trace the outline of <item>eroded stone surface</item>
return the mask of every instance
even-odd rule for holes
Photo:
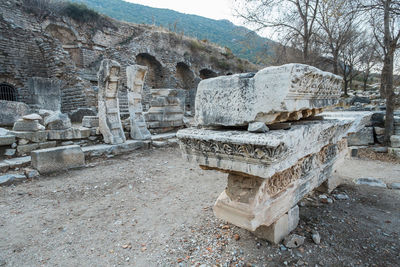
[[[106,59],[101,62],[101,65],[98,74],[99,91],[98,98],[98,107],[99,125],[99,129],[103,136],[105,143],[116,144],[124,143],[126,140],[123,130],[120,117],[118,94],[118,89],[120,66],[118,62]]]
[[[142,99],[144,80],[145,80],[148,68],[145,66],[133,65],[126,68],[128,92],[128,100],[130,119],[130,135],[132,139],[143,140],[150,139],[151,135],[147,127],[145,119],[143,114]]]
[[[262,122],[269,124],[291,120],[297,120],[320,113],[324,107],[337,104],[341,90],[342,78],[335,75],[310,66],[299,64],[289,64],[277,67],[268,67],[255,74],[239,74],[203,80],[198,87],[196,98],[196,121],[199,125],[208,126],[245,126],[252,122]]]
[[[68,146],[52,148],[33,151],[31,154],[32,160],[32,167],[39,171],[39,173],[48,173],[84,166],[85,162],[84,154],[80,146],[76,145],[71,145],[73,146]]]

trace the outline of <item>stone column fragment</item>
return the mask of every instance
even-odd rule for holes
[[[99,91],[98,102],[99,129],[103,136],[105,143],[116,144],[120,144],[126,141],[121,122],[120,117],[118,94],[118,89],[120,66],[118,62],[108,59],[102,60],[98,75]]]
[[[131,128],[130,135],[132,139],[145,140],[151,138],[151,134],[147,128],[145,120],[143,113],[142,100],[142,95],[144,82],[148,69],[146,66],[135,65],[131,65],[126,68],[128,92],[128,101],[130,117],[130,122]]]

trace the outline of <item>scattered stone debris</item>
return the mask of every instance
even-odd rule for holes
[[[315,244],[319,245],[321,242],[321,237],[318,231],[313,230],[312,233],[312,240],[313,240]]]
[[[295,234],[292,234],[286,237],[285,238],[283,242],[284,246],[288,248],[295,248],[299,247],[304,244],[305,238],[306,237]]]
[[[385,188],[387,187],[385,183],[378,179],[374,178],[360,178],[355,181],[355,183],[358,185],[365,185],[379,187]]]

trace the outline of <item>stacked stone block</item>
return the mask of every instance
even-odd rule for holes
[[[153,133],[161,133],[170,131],[181,128],[184,124],[183,119],[184,113],[181,107],[180,101],[178,97],[178,91],[175,89],[152,89],[151,92],[152,94],[151,107],[145,115],[145,117],[148,129]]]

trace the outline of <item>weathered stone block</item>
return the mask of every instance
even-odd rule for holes
[[[49,116],[44,120],[44,124],[45,124],[47,130],[64,130],[68,129],[72,127],[71,121],[68,116],[67,114],[64,114],[60,112],[57,112]]]
[[[80,128],[70,128],[66,130],[48,130],[47,133],[48,140],[68,140],[81,139],[85,139],[89,137],[91,133],[91,130],[87,128],[83,127],[78,127]]]
[[[298,64],[289,64],[277,67],[268,67],[255,74],[239,74],[208,79],[201,81],[197,89],[196,102],[196,111],[195,120],[199,125],[208,126],[246,126],[250,123],[256,121],[268,124],[290,120],[296,120],[314,115],[327,106],[337,104],[341,93],[342,78],[335,75],[310,66]]]
[[[39,149],[42,149],[54,147],[57,145],[56,141],[49,141],[51,142],[37,143],[23,145],[19,145],[17,148],[18,155],[22,155],[29,154],[31,151]]]
[[[32,151],[31,155],[32,159],[32,167],[39,171],[42,175],[44,173],[48,173],[74,168],[84,166],[85,162],[84,154],[80,146],[76,145],[60,147]]]
[[[10,145],[14,143],[15,141],[15,136],[13,135],[0,135],[0,146]]]
[[[348,145],[351,146],[363,146],[370,145],[374,144],[373,129],[373,127],[365,127],[356,133],[348,135]]]
[[[391,147],[396,148],[400,148],[400,135],[392,135],[390,138],[391,143]]]
[[[35,106],[37,110],[42,109],[47,109],[55,111],[59,111],[61,108],[61,89],[62,82],[57,79],[53,79],[38,77],[33,77],[28,79],[28,88],[31,98],[30,102]]]
[[[25,139],[36,143],[45,142],[47,139],[47,132],[45,131],[29,132],[11,131],[10,130],[10,134],[15,135],[16,138],[21,139]]]
[[[13,131],[34,132],[45,129],[46,128],[42,125],[36,120],[27,120],[19,119],[19,120],[15,122],[13,127]]]
[[[94,128],[99,126],[99,117],[97,116],[84,116],[82,120],[82,126],[88,128]]]
[[[259,238],[267,240],[272,243],[277,244],[281,242],[287,235],[297,227],[299,220],[299,209],[297,205],[288,211],[289,212],[280,217],[280,218],[269,226],[262,225],[255,230],[254,233]]]
[[[20,102],[10,101],[0,100],[0,126],[13,126],[15,122],[23,116],[30,113],[30,109],[29,106],[24,103]]]

